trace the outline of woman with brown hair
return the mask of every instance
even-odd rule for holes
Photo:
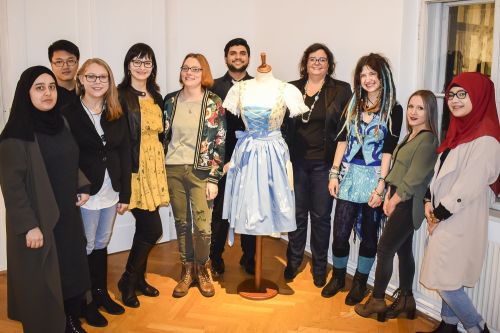
[[[329,178],[329,191],[337,200],[335,211],[332,248],[333,256],[333,276],[322,292],[323,297],[332,297],[345,286],[345,276],[350,248],[349,239],[353,228],[361,240],[357,266],[350,291],[346,297],[345,304],[352,305],[359,303],[365,296],[367,279],[375,259],[381,218],[383,213],[381,207],[384,195],[385,179],[388,173],[392,154],[398,142],[402,121],[402,107],[396,100],[396,92],[390,67],[388,60],[379,54],[371,53],[360,58],[356,66],[354,76],[354,92],[343,114],[345,122],[338,136],[338,142]]]
[[[376,314],[378,321],[383,321],[387,318],[395,318],[402,314],[410,319],[414,319],[416,315],[416,306],[412,291],[413,280],[415,271],[415,263],[412,250],[414,231],[420,227],[424,219],[423,198],[427,187],[432,175],[433,166],[437,157],[436,150],[438,144],[437,133],[437,105],[436,98],[432,92],[427,90],[419,90],[412,94],[408,100],[406,117],[407,135],[394,151],[391,169],[385,180],[389,187],[383,204],[384,212],[388,219],[379,241],[377,251],[377,262],[373,294],[366,303],[355,305],[355,312],[366,318]],[[396,252],[398,256],[399,270],[399,287],[394,294],[395,299],[388,308],[385,302],[385,292],[393,272],[393,262]]]
[[[165,98],[164,109],[168,149],[166,157],[168,181],[178,240],[182,271],[180,280],[173,292],[173,297],[182,297],[187,294],[190,286],[197,281],[202,296],[209,297],[214,295],[215,291],[207,269],[209,257],[211,236],[211,219],[212,201],[218,194],[217,184],[223,173],[224,149],[226,125],[221,99],[208,89],[214,84],[209,65],[205,57],[201,54],[190,53],[184,59],[180,70],[179,81],[182,86],[182,90],[168,94]],[[194,236],[192,232],[194,222]]]
[[[76,82],[76,88],[79,99],[64,107],[63,113],[80,148],[79,164],[82,171],[91,182],[90,199],[81,209],[87,241],[87,252],[92,286],[91,291],[91,300],[85,308],[84,315],[88,323],[93,326],[107,326],[107,320],[99,313],[98,308],[103,307],[109,314],[120,314],[124,312],[124,308],[112,300],[107,289],[107,247],[111,238],[114,223],[117,212],[123,214],[127,209],[130,198],[130,148],[127,121],[118,100],[118,95],[112,71],[106,62],[97,58],[86,60],[78,71]]]

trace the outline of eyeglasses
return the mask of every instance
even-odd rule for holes
[[[328,59],[325,57],[309,57],[308,59],[309,63],[313,63],[313,64],[317,62],[321,64],[323,64],[327,63]]]
[[[66,60],[60,59],[59,59],[51,63],[53,64],[57,67],[63,67],[65,63],[68,67],[72,67],[76,65],[78,61],[77,60],[76,58],[70,58]]]
[[[456,96],[459,99],[465,99],[468,93],[468,92],[464,90],[460,90],[455,93],[451,92],[451,91],[447,93],[447,98],[449,101],[454,100],[452,99]]]
[[[180,68],[181,72],[188,72],[189,70],[193,73],[198,73],[202,71],[203,69],[199,67],[193,67],[183,66],[181,67]]]
[[[153,62],[150,60],[143,61],[136,59],[134,60],[131,61],[131,62],[133,66],[139,68],[143,64],[145,68],[152,68],[153,66]]]
[[[107,75],[103,75],[87,74],[89,75],[84,75],[87,81],[93,83],[97,81],[98,78],[101,83],[107,83],[109,79],[109,76]]]

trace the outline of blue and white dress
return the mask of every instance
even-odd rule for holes
[[[236,83],[229,91],[223,105],[229,112],[242,117],[246,128],[244,132],[235,132],[238,140],[230,162],[225,189],[223,213],[223,218],[228,219],[230,224],[230,236],[234,232],[242,234],[257,235],[274,235],[284,232],[290,232],[296,230],[295,215],[295,202],[293,190],[293,177],[288,148],[281,134],[280,129],[287,106],[291,117],[301,114],[310,110],[304,103],[300,91],[293,85],[272,78],[264,82],[254,79]]]

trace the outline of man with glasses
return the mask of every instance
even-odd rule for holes
[[[248,80],[254,78],[246,72],[250,58],[250,49],[246,40],[242,38],[236,38],[229,41],[224,48],[224,54],[225,60],[228,70],[225,75],[215,80],[214,84],[211,90],[223,100],[234,83],[243,80]],[[222,216],[226,178],[224,175],[219,181],[219,193],[215,200],[212,215],[212,234],[210,255],[212,275],[215,278],[221,277],[225,271],[225,267],[222,255],[226,241],[229,225],[228,221],[222,219]],[[238,117],[229,112],[225,112],[227,128],[226,137],[224,174],[227,172],[228,166],[237,141],[235,131],[244,131],[245,127],[243,121]],[[255,236],[241,234],[241,246],[243,254],[240,260],[240,264],[248,274],[255,275]]]
[[[48,55],[52,70],[56,77],[59,88],[58,91],[58,99],[62,105],[66,105],[76,98],[76,75],[78,68],[80,55],[79,48],[72,42],[65,40],[58,40],[49,46],[48,51]]]

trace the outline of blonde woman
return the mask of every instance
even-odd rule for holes
[[[87,242],[87,252],[92,286],[91,290],[92,301],[88,303],[84,315],[88,323],[93,326],[107,326],[107,320],[99,313],[98,308],[102,307],[110,314],[120,314],[124,312],[124,308],[112,300],[107,289],[107,247],[111,238],[114,223],[117,212],[123,214],[127,208],[130,198],[130,148],[127,121],[123,114],[122,109],[118,101],[118,95],[111,69],[105,61],[97,58],[86,60],[77,73],[76,89],[79,98],[63,108],[63,113],[79,146],[80,152],[79,161],[80,169],[91,182],[90,200],[81,208]]]

